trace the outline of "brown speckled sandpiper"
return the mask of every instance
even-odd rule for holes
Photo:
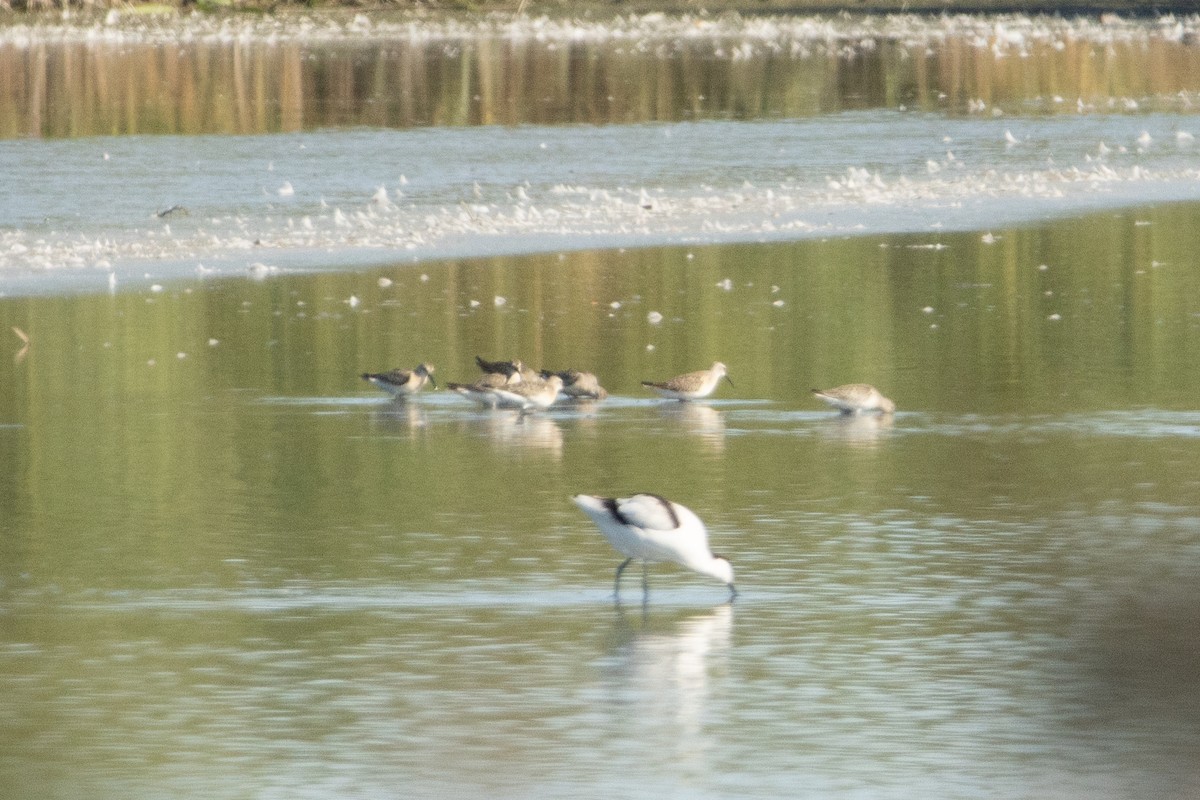
[[[402,369],[397,369],[384,373],[363,373],[360,378],[397,397],[404,397],[420,391],[427,382],[437,387],[436,381],[433,376],[435,370],[433,365],[426,363],[421,363],[412,370]]]
[[[863,383],[853,383],[822,390],[813,388],[812,393],[844,414],[857,414],[867,412],[877,412],[890,415],[896,411],[895,403],[886,397],[874,386]]]
[[[592,373],[572,369],[563,371],[556,371],[542,370],[540,374],[543,380],[555,375],[561,378],[563,385],[562,392],[568,397],[574,399],[583,399],[604,400],[608,395],[607,391],[600,385],[597,376]]]
[[[501,373],[486,373],[470,384],[452,382],[447,384],[447,388],[483,405],[493,407],[499,404],[500,398],[491,390],[522,382],[517,372],[510,376],[506,376]]]
[[[710,369],[692,372],[680,375],[663,382],[643,381],[642,385],[654,390],[662,397],[684,401],[704,398],[713,392],[722,377],[732,385],[734,384],[727,374],[726,364],[715,362]]]
[[[518,383],[512,383],[489,390],[499,398],[499,405],[519,408],[523,410],[548,408],[556,401],[564,383],[558,375],[552,375],[547,379],[543,380],[539,377],[537,383],[522,380]]]

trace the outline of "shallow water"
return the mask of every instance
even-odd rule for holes
[[[923,236],[521,257],[252,281],[220,279],[114,294],[7,298],[0,319],[31,333],[23,359],[1,359],[0,447],[9,466],[0,480],[4,796],[238,797],[561,796],[562,792],[685,796],[955,797],[1189,795],[1197,775],[1196,582],[1200,561],[1196,347],[1200,339],[1191,206],[1006,229],[988,246],[974,233],[945,233],[942,251],[920,246]],[[652,568],[646,607],[633,570],[614,608],[610,580],[618,559],[568,496],[653,489],[686,502],[708,521],[714,548],[734,560],[741,595],[729,606],[724,588],[666,566]],[[595,368],[614,395],[606,402],[527,416],[483,410],[444,390],[395,404],[358,379],[358,372],[432,360],[443,382],[472,377],[474,353]],[[808,397],[807,387],[868,376],[900,403],[895,419],[840,419]],[[734,383],[703,404],[660,403],[637,382],[697,367],[717,356],[729,363]]]
[[[1200,775],[1199,512],[1200,209],[1186,107],[1057,114],[920,113],[887,107],[793,119],[301,132],[268,136],[122,136],[0,143],[0,172],[19,176],[0,214],[0,582],[0,797],[661,797],[1192,797]],[[713,548],[734,562],[740,595],[668,565],[651,567],[647,603],[632,567],[614,605],[611,579],[619,559],[568,497],[645,490],[686,502],[708,523]],[[481,409],[443,389],[397,404],[362,382],[358,374],[432,361],[440,383],[473,379],[475,355],[595,370],[613,396],[528,416]],[[895,417],[840,418],[811,397],[809,388],[869,379],[899,403]],[[658,402],[639,383],[724,361],[734,382],[703,403]]]

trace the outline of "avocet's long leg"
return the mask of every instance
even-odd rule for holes
[[[621,575],[624,570],[634,559],[630,557],[620,564],[616,571],[614,586],[614,598],[619,599],[619,583]]]

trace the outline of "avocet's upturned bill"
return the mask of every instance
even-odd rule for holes
[[[642,493],[626,498],[612,498],[581,494],[574,496],[573,501],[592,518],[610,544],[627,559],[616,570],[614,594],[619,597],[619,582],[623,570],[635,559],[643,561],[643,590],[647,590],[645,566],[647,562],[669,561],[720,581],[728,586],[732,597],[736,596],[733,567],[727,559],[710,551],[705,525],[690,509],[655,494]]]

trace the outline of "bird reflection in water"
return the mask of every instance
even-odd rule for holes
[[[616,606],[611,645],[603,667],[604,681],[614,713],[621,717],[612,723],[627,731],[630,725],[638,729],[634,740],[670,743],[675,762],[699,773],[708,772],[713,738],[705,733],[705,722],[712,719],[710,704],[719,691],[712,686],[712,678],[723,670],[730,646],[733,623],[733,604],[726,603],[704,612],[651,612],[645,608],[632,614]],[[628,715],[630,707],[638,710],[637,715]]]
[[[820,429],[821,433],[831,439],[839,439],[852,446],[871,447],[877,446],[894,426],[894,416],[889,414],[880,415],[870,414],[866,415],[839,415],[822,421]]]
[[[712,407],[704,403],[690,402],[686,403],[663,403],[657,409],[663,418],[679,425],[687,431],[695,435],[714,451],[723,451],[725,444],[725,423],[722,414]]]
[[[405,433],[410,435],[425,434],[428,430],[428,422],[427,413],[420,403],[408,401],[402,396],[396,396],[374,410],[372,416],[372,422],[390,433]]]
[[[563,447],[563,434],[560,426],[555,420],[539,414],[526,414],[521,412],[502,409],[482,416],[487,435],[495,445],[511,450],[526,450],[549,454],[556,458],[561,458]]]

